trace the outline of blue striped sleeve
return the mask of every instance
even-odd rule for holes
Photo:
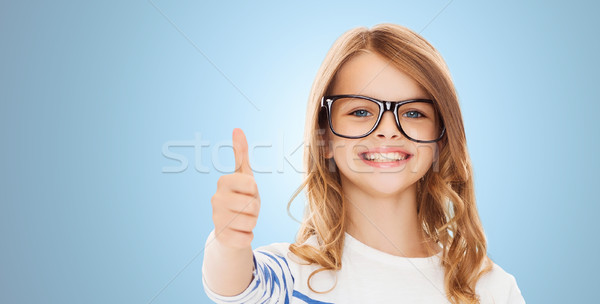
[[[217,303],[273,303],[289,304],[294,285],[294,279],[286,259],[280,254],[263,250],[253,250],[254,267],[252,280],[248,287],[239,295],[227,297],[219,295],[211,291],[207,286],[203,276],[204,290],[209,298]]]

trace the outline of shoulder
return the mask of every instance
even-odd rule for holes
[[[525,303],[524,299],[519,288],[515,277],[506,271],[496,263],[492,262],[492,269],[481,277],[478,281],[476,287],[476,291],[482,298],[482,300],[489,298],[494,299],[496,303]],[[485,303],[486,301],[481,302]]]

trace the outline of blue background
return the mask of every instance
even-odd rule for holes
[[[231,131],[242,127],[255,151],[251,158],[260,192],[263,203],[252,246],[292,241],[299,225],[286,214],[286,203],[301,180],[302,148],[294,151],[302,142],[306,101],[315,74],[331,44],[347,29],[387,22],[402,24],[422,34],[441,52],[451,70],[461,103],[475,176],[478,207],[488,239],[490,258],[515,277],[528,303],[593,302],[597,297],[598,208],[599,131],[598,74],[600,68],[597,5],[587,2],[459,1],[376,1],[325,3],[305,0],[302,4],[264,3],[221,3],[155,0],[151,1],[17,1],[0,3],[0,119],[2,172],[0,216],[0,303],[209,303],[201,284],[202,252],[207,235],[213,229],[210,200],[219,176],[232,168]],[[300,196],[291,207],[292,214],[300,219],[304,200]],[[187,160],[187,166],[169,156]]]

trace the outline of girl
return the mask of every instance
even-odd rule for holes
[[[248,159],[246,138],[240,129],[232,134],[237,172],[220,177],[212,203],[215,228],[207,239],[203,267],[203,287],[208,296],[218,303],[525,303],[515,279],[487,257],[485,236],[476,208],[471,167],[459,103],[447,66],[435,48],[415,32],[395,24],[381,24],[369,29],[362,27],[348,31],[334,43],[317,74],[308,103],[305,138],[305,179],[288,204],[302,191],[306,190],[308,204],[295,244],[277,243],[251,250],[251,243],[260,205],[260,199]]]

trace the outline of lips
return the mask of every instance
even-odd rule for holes
[[[375,148],[367,150],[359,153],[360,158],[366,163],[371,166],[378,167],[386,167],[397,166],[402,164],[412,157],[413,155],[401,149],[392,147],[386,148],[382,147],[380,148]]]
[[[364,153],[360,155],[364,158],[364,159],[376,162],[383,162],[398,161],[406,159],[409,155],[397,152],[382,153],[376,152],[370,152],[368,153]]]

